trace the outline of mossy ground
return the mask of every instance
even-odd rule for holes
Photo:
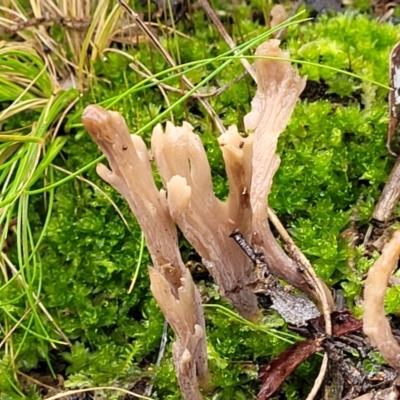
[[[160,368],[154,365],[158,354],[164,319],[150,293],[146,267],[150,262],[148,254],[144,252],[134,291],[127,293],[141,249],[141,233],[125,202],[108,186],[101,181],[93,168],[83,175],[99,187],[114,200],[128,221],[128,230],[109,201],[85,182],[74,180],[56,188],[53,209],[46,237],[40,248],[43,303],[74,345],[53,349],[47,342],[19,328],[13,334],[12,345],[20,350],[14,366],[27,373],[37,372],[42,375],[61,374],[65,379],[65,387],[115,386],[131,388],[138,382],[155,377],[153,397],[159,399],[180,399],[168,347]],[[348,265],[349,251],[339,236],[353,221],[359,227],[365,227],[393,164],[385,146],[388,118],[386,90],[364,81],[326,69],[299,63],[300,73],[308,75],[309,83],[304,95],[279,143],[281,166],[274,180],[270,202],[303,252],[308,256],[319,275],[333,288],[342,288],[351,308],[359,312],[357,300],[362,288],[362,276],[370,263],[355,252],[356,270],[351,270]],[[283,46],[289,50],[293,59],[310,61],[352,72],[386,85],[388,81],[388,58],[390,50],[400,37],[398,28],[388,23],[380,24],[368,15],[348,11],[345,15],[319,17],[315,20],[289,29]],[[218,308],[205,308],[210,364],[216,391],[208,396],[213,399],[254,399],[258,390],[257,367],[288,346],[284,333],[288,332],[282,319],[273,313],[266,312],[261,331],[231,317]],[[98,79],[68,115],[64,133],[69,139],[54,163],[70,171],[76,171],[101,154],[79,123],[80,114],[86,105],[99,102],[123,92],[142,79],[129,68],[129,60],[116,52],[108,54],[94,65]],[[175,28],[191,37],[166,35],[161,43],[182,63],[218,55],[229,49],[200,9],[191,13],[191,19],[179,23]],[[201,135],[211,163],[216,194],[222,198],[227,191],[224,169],[212,122],[195,100],[190,99],[174,109],[175,124],[187,119]],[[133,133],[168,107],[159,90],[153,88],[125,98],[113,108],[123,114]],[[233,7],[225,4],[223,21],[238,44],[266,30],[263,19],[254,16],[267,14],[267,6],[263,11],[259,0]],[[247,77],[210,102],[227,127],[234,123],[242,127],[242,118],[248,111],[256,85]],[[316,357],[301,366],[282,388],[286,399],[302,399],[313,382],[320,358]],[[167,67],[160,55],[145,42],[128,51],[155,73]],[[30,204],[32,234],[37,237],[43,228],[45,195],[35,195]],[[14,377],[7,359],[3,357],[0,372],[9,379],[0,379],[0,399],[21,398],[12,388]],[[219,87],[231,81],[243,71],[240,62],[234,62],[210,82],[208,87]],[[197,279],[205,298],[212,304],[223,304],[211,282]],[[388,311],[399,314],[399,290],[394,286],[388,292]],[[196,84],[216,67],[211,65],[187,75]],[[0,302],[18,296],[17,283],[0,291]],[[26,308],[22,298],[7,310],[19,319]],[[182,240],[182,251],[187,262],[193,256],[186,243]],[[12,260],[18,257],[12,245],[7,253]],[[33,388],[27,397],[34,399],[40,397]],[[66,175],[55,169],[55,181]],[[51,333],[52,325],[45,318],[42,322]],[[118,398],[118,394],[108,392],[105,398]],[[169,93],[171,103],[181,95]],[[12,117],[8,123],[18,125],[21,121]],[[179,78],[169,84],[180,87]],[[142,134],[148,140],[150,128]],[[28,113],[24,118],[36,118]],[[170,331],[169,344],[174,339]]]

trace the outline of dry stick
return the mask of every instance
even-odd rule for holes
[[[43,17],[32,18],[25,21],[18,22],[14,22],[14,24],[4,28],[4,32],[8,34],[14,34],[19,31],[24,30],[31,27],[44,26],[51,26],[56,24],[62,27],[70,29],[81,30],[79,31],[86,30],[90,25],[90,19],[82,20],[77,20],[72,17],[52,16],[45,16]]]
[[[330,302],[328,302],[328,295],[322,286],[320,281],[317,276],[309,261],[295,244],[292,239],[283,226],[273,210],[273,209],[268,206],[268,218],[280,234],[284,241],[288,244],[295,259],[300,262],[300,264],[304,269],[304,274],[308,281],[315,285],[320,297],[325,324],[325,329],[328,334],[332,334],[332,328],[329,304],[333,305],[333,300],[329,292]],[[308,395],[306,400],[313,400],[317,394],[322,384],[327,371],[328,363],[328,354],[325,352],[319,373],[309,394]],[[298,0],[293,7],[292,16],[296,13],[302,4],[304,0]],[[281,29],[276,36],[277,39],[281,39],[286,33],[287,27]]]
[[[8,276],[5,264],[3,263],[5,262],[1,262],[0,265],[0,269],[4,278],[5,282],[8,282]]]
[[[400,121],[399,83],[398,79],[400,64],[400,41],[392,49],[389,59],[390,85],[392,89],[389,93],[389,117],[387,140],[386,146],[389,153],[394,156],[398,155],[392,151],[390,145]],[[387,183],[375,208],[371,220],[372,224],[385,225],[392,216],[394,209],[400,198],[400,187],[399,183],[400,179],[400,158],[398,158],[392,170]]]
[[[288,247],[289,253],[292,257],[299,265],[299,266],[305,268],[302,271],[308,282],[313,284],[319,294],[324,318],[325,324],[325,330],[330,336],[332,333],[332,326],[330,312],[333,306],[333,299],[330,297],[331,302],[328,302],[328,295],[321,284],[321,282],[317,276],[308,259],[304,255],[294,242],[272,209],[268,206],[268,217]],[[308,395],[306,400],[312,400],[317,394],[322,384],[327,371],[328,361],[328,354],[325,352],[319,373],[314,383],[313,387]]]
[[[244,71],[232,81],[225,85],[209,93],[192,93],[190,96],[194,98],[198,98],[198,99],[202,98],[204,99],[218,96],[233,86],[247,75],[247,71]],[[152,74],[147,74],[144,72],[140,71],[134,63],[128,64],[133,70],[144,78],[148,79],[152,82],[157,84],[158,86],[163,88],[166,90],[184,95],[186,95],[189,91],[171,86],[161,82],[156,79],[158,78],[151,78]],[[140,66],[142,64],[138,61],[135,62]]]
[[[79,174],[76,178],[87,184],[92,187],[95,191],[97,191],[105,197],[107,201],[109,201],[111,205],[112,205],[119,216],[128,230],[132,230],[131,229],[129,225],[122,212],[117,205],[106,192],[105,192],[98,186],[91,181],[85,178],[80,175]],[[72,174],[73,173],[63,168],[53,164],[51,164],[51,167],[64,173],[68,175]]]
[[[368,229],[364,239],[364,246],[368,243],[371,234],[373,230],[373,225],[378,226],[384,226],[388,223],[392,216],[395,208],[400,198],[400,156],[394,166],[378,202],[375,207],[373,214],[370,220],[371,224]],[[389,117],[387,140],[386,146],[389,153],[394,156],[398,155],[391,150],[390,144],[400,120],[400,105],[398,101],[398,85],[396,79],[398,77],[400,42],[394,46],[389,57],[390,75],[390,85],[392,89],[389,93]]]
[[[176,67],[176,64],[174,60],[147,26],[139,17],[139,15],[135,12],[122,0],[118,0],[118,2],[127,12],[134,20],[142,30],[149,38],[150,40],[162,55],[171,67]],[[211,106],[208,101],[200,98],[199,100],[210,116],[216,125],[221,134],[225,132],[226,130],[222,122],[219,117]],[[189,89],[193,89],[194,86],[185,75],[182,75],[182,79],[183,81]]]
[[[399,156],[391,172],[387,182],[383,190],[379,200],[374,210],[373,214],[371,218],[371,223],[375,225],[385,225],[390,220],[393,215],[394,210],[396,206],[400,199],[400,158]]]
[[[55,326],[56,330],[59,334],[65,341],[68,345],[72,346],[72,344],[64,333],[44,306],[43,304],[38,298],[35,292],[32,292],[32,296],[36,302],[35,305],[37,304],[52,324]],[[4,252],[2,252],[1,255],[4,260],[12,272],[12,274],[17,276],[17,279],[21,285],[23,289],[27,289],[26,283],[23,280],[19,274],[19,272],[12,263]],[[54,345],[51,341],[51,344],[54,348]]]
[[[145,70],[145,73],[141,72],[135,65],[134,63],[129,64],[129,65],[135,72],[141,76],[150,77],[152,74],[150,70],[143,64],[140,61],[136,60],[136,62],[141,68]],[[166,92],[166,90],[161,83],[158,83],[157,85],[161,93],[164,98],[166,104],[170,109],[171,104],[168,96]],[[172,123],[174,123],[174,119],[173,110],[170,110],[170,119]],[[151,81],[157,83],[157,79],[151,79]]]
[[[323,355],[323,360],[320,369],[319,373],[310,392],[307,397],[306,400],[313,400],[317,394],[322,384],[326,374],[328,365],[328,361],[329,361],[327,352]]]
[[[165,32],[172,33],[176,35],[192,41],[194,40],[189,36],[180,31],[176,31],[173,27],[162,24],[158,22],[144,22],[147,26],[158,28]],[[131,23],[133,24],[127,24],[116,30],[115,29],[113,40],[118,40],[119,35],[124,36],[127,30],[129,35],[130,34],[132,28],[136,28],[137,27],[136,23]]]
[[[47,400],[54,400],[61,399],[66,397],[70,397],[76,394],[79,394],[94,391],[101,391],[105,390],[116,391],[123,393],[132,397],[141,399],[150,400],[154,400],[150,398],[128,390],[122,388],[109,386],[103,386],[101,387],[95,387],[73,390],[71,390],[61,393],[55,395],[47,398]]]
[[[303,0],[298,0],[294,5],[291,12],[290,17],[294,16],[297,12],[303,3]],[[282,39],[285,35],[287,31],[288,27],[287,26],[278,31],[278,32],[275,37],[277,39]]]
[[[386,146],[389,153],[393,156],[397,156],[397,154],[391,150],[391,142],[395,134],[400,122],[399,81],[400,55],[400,41],[392,48],[389,58],[389,67],[390,85],[391,89],[389,93],[388,99],[389,111],[389,118],[387,138]]]
[[[208,0],[201,0],[202,5],[204,10],[214,24],[217,30],[231,49],[236,49],[236,44],[228,33],[223,25],[220,21],[217,15],[214,10],[211,6]],[[249,73],[255,82],[257,83],[257,79],[256,74],[254,69],[250,63],[246,58],[240,59],[240,60],[246,71],[244,74],[240,75],[240,80]],[[279,30],[275,36],[276,39],[281,39],[286,33],[288,27],[285,27]],[[299,0],[294,6],[291,15],[292,16],[296,13],[302,4],[304,0]],[[237,52],[234,53],[237,54]]]
[[[48,385],[40,381],[35,379],[30,376],[25,374],[19,370],[16,370],[17,374],[21,376],[27,380],[28,380],[34,383],[39,386],[46,388],[48,390],[54,390],[57,388]]]
[[[160,347],[156,363],[155,365],[158,367],[161,365],[161,362],[164,356],[168,339],[168,323],[166,319],[164,321],[162,337],[161,338]],[[146,388],[144,394],[146,396],[151,396],[154,385],[154,381],[153,380]]]
[[[330,336],[332,333],[332,326],[330,312],[333,307],[333,300],[329,292],[330,301],[328,303],[328,294],[324,289],[309,261],[295,244],[292,239],[283,226],[273,210],[268,206],[268,217],[279,233],[284,241],[288,246],[290,255],[299,265],[299,267],[304,267],[303,273],[309,284],[311,283],[318,290],[316,290],[320,297],[325,324],[325,330]],[[325,352],[319,373],[309,394],[308,395],[306,400],[313,400],[317,394],[322,384],[326,374],[328,365],[328,354]]]
[[[23,315],[15,324],[11,329],[5,336],[4,338],[0,343],[0,350],[12,334],[18,327],[23,321],[26,317],[32,310],[32,308],[29,308]],[[38,304],[38,300],[34,305]]]
[[[318,295],[319,293],[325,324],[325,330],[330,336],[332,333],[332,327],[330,315],[333,305],[333,300],[330,298],[328,302],[328,295],[321,284],[321,282],[313,269],[309,261],[304,255],[294,242],[272,209],[268,206],[268,217],[288,247],[288,252],[300,267],[302,272],[309,283],[313,285],[317,290]]]
[[[220,34],[229,46],[231,49],[235,49],[236,45],[220,21],[214,10],[211,6],[208,0],[201,0],[202,5],[204,10],[207,14],[213,23]],[[244,58],[241,58],[240,61],[245,69],[251,76],[257,84],[257,79],[255,71],[248,60]],[[237,55],[237,51],[234,51],[234,54]]]

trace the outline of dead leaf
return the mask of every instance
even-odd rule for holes
[[[261,366],[259,370],[259,377],[262,383],[261,389],[257,396],[257,400],[266,400],[279,388],[284,381],[299,365],[305,361],[316,352],[322,350],[322,345],[325,339],[330,338],[324,334],[324,319],[321,315],[320,317],[308,321],[308,327],[307,332],[300,331],[311,338],[302,342],[297,343],[291,346],[278,356],[272,360],[269,364]],[[347,309],[340,311],[331,312],[332,328],[333,335],[330,339],[354,332],[362,328],[362,321],[355,319]]]
[[[262,387],[257,397],[257,400],[264,400],[269,398],[280,386],[287,377],[302,363],[317,351],[321,350],[319,341],[315,339],[310,339],[295,344],[287,349],[277,357],[272,360],[269,364],[260,367],[259,372],[259,377],[262,383]]]

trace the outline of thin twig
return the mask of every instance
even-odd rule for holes
[[[318,393],[319,390],[324,380],[327,371],[328,363],[328,355],[329,354],[325,353],[323,359],[319,373],[315,381],[313,386],[306,399],[307,400],[313,400]]]
[[[26,317],[32,310],[32,308],[29,308],[16,323],[5,336],[3,340],[0,343],[0,350],[12,334],[18,327]],[[35,305],[38,304],[38,300],[35,304]]]
[[[175,35],[185,38],[185,39],[193,41],[193,38],[187,35],[182,32],[176,30],[172,27],[166,25],[159,22],[153,22],[147,21],[143,23],[149,26],[157,28],[162,31],[167,31],[168,33],[172,33]],[[113,40],[119,39],[118,38],[118,36],[124,36],[127,30],[129,34],[130,33],[132,28],[136,28],[136,23],[131,23],[133,24],[127,24],[118,29],[114,32],[114,35]]]
[[[40,307],[42,311],[53,325],[58,333],[64,340],[68,345],[72,346],[72,344],[55,321],[51,315],[44,306],[42,302],[38,298],[35,292],[32,291],[32,296],[38,306]],[[3,251],[1,254],[3,259],[6,263],[10,269],[13,275],[16,276],[18,281],[21,285],[24,290],[28,290],[27,285],[22,278],[19,272]],[[51,341],[51,345],[54,346],[52,342]]]
[[[389,112],[389,118],[387,138],[386,146],[389,153],[393,156],[398,156],[391,148],[391,142],[393,139],[400,122],[400,116],[399,87],[398,76],[400,65],[400,42],[398,42],[392,49],[389,57],[390,83],[391,90],[390,90],[388,98]]]
[[[281,236],[284,241],[288,246],[290,254],[294,260],[298,262],[303,269],[301,269],[306,279],[310,283],[316,288],[320,298],[319,299],[321,303],[325,324],[325,331],[330,335],[332,334],[331,311],[332,311],[334,302],[331,293],[326,292],[321,284],[321,282],[308,260],[294,242],[272,209],[268,206],[268,217]],[[328,355],[325,353],[318,376],[314,383],[313,387],[306,400],[313,400],[319,390],[327,371],[328,359]],[[328,303],[328,294],[330,298]]]
[[[165,353],[167,341],[168,341],[168,335],[167,337],[168,331],[168,326],[169,326],[167,321],[165,318],[163,328],[163,332],[161,338],[160,347],[158,355],[156,362],[156,366],[160,366]],[[146,388],[145,392],[144,393],[145,396],[151,396],[154,386],[154,379]]]
[[[221,94],[225,91],[229,89],[234,85],[241,80],[247,75],[247,71],[244,71],[232,81],[225,85],[209,93],[192,93],[191,97],[200,99],[210,98],[219,96]],[[189,91],[171,86],[161,82],[156,79],[158,78],[151,78],[152,74],[148,74],[142,71],[133,63],[128,65],[137,73],[141,76],[147,79],[150,79],[151,82],[156,83],[160,87],[164,88],[166,90],[184,95],[186,95]],[[141,67],[141,63],[136,60],[134,61]]]
[[[60,399],[64,397],[71,396],[75,394],[77,394],[94,391],[107,390],[117,391],[140,399],[151,400],[153,400],[149,397],[147,397],[119,387],[103,386],[105,387],[95,387],[75,390],[71,390],[60,393],[51,397],[48,397],[47,400],[55,400]]]
[[[399,156],[393,168],[382,192],[378,202],[375,207],[373,214],[371,218],[371,223],[378,226],[387,224],[393,216],[395,208],[399,201],[400,197],[400,158]]]
[[[38,385],[47,389],[48,390],[54,390],[57,388],[48,385],[38,380],[37,380],[30,376],[25,374],[19,370],[16,370],[17,374],[34,383],[37,385]]]
[[[303,0],[298,0],[294,5],[291,11],[290,17],[294,16],[296,14],[303,3]],[[286,34],[288,28],[287,26],[278,31],[278,32],[275,36],[276,39],[282,39]]]
[[[283,240],[287,245],[293,259],[298,263],[301,270],[305,269],[302,271],[310,284],[316,288],[320,297],[325,323],[325,329],[328,334],[332,334],[332,327],[330,314],[333,308],[334,301],[330,293],[329,294],[330,298],[328,300],[328,295],[321,284],[320,280],[316,274],[309,261],[297,246],[284,227],[273,210],[268,206],[268,218],[277,230]]]
[[[75,99],[68,105],[60,116],[56,125],[53,131],[52,137],[52,141],[54,141],[57,136],[58,133],[63,122],[66,117],[66,116],[75,105],[80,99],[80,97],[78,97]]]
[[[145,34],[149,37],[150,40],[171,67],[175,67],[176,65],[175,61],[162,45],[158,39],[151,31],[147,26],[140,18],[138,14],[132,10],[126,2],[122,0],[118,0],[118,2],[134,20]],[[215,111],[208,102],[207,100],[199,98],[199,100],[202,105],[211,117],[221,134],[227,132],[221,120]],[[182,75],[182,80],[189,89],[193,89],[194,86],[185,75]]]
[[[370,238],[373,231],[373,225],[371,224],[369,224],[368,228],[363,241],[363,246],[366,246],[369,241]]]
[[[214,24],[217,30],[228,45],[232,49],[236,49],[236,44],[228,33],[216,14],[214,10],[211,6],[208,0],[201,0],[202,6],[204,10]],[[243,77],[247,75],[248,72],[255,82],[257,82],[257,78],[256,73],[253,67],[247,59],[244,58],[240,60],[246,72],[243,75]],[[302,4],[304,0],[298,0],[295,4],[291,12],[291,16],[295,15]],[[287,31],[288,27],[284,27],[276,33],[275,38],[278,39],[282,39],[285,35]]]
[[[207,14],[220,34],[231,49],[236,49],[236,44],[226,30],[208,1],[209,0],[201,0],[202,5],[204,10]],[[255,82],[257,82],[257,78],[256,73],[254,69],[246,58],[241,58],[240,61],[247,72],[248,72]],[[239,53],[235,50],[234,53],[236,55]]]

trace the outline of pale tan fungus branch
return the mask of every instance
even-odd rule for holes
[[[173,218],[187,239],[199,253],[204,260],[205,264],[219,287],[221,294],[228,299],[241,315],[249,319],[254,319],[259,316],[256,297],[247,285],[253,278],[251,262],[229,236],[234,229],[240,228],[239,222],[230,217],[231,208],[228,201],[223,202],[214,195],[210,167],[205,150],[199,137],[193,133],[193,127],[189,124],[184,122],[182,127],[176,127],[168,122],[164,133],[160,125],[154,128],[152,138],[152,152],[164,184],[167,188],[169,209]],[[235,218],[239,219],[241,209],[235,209]]]
[[[107,111],[100,107],[92,105],[87,107],[82,116],[82,122],[108,159],[111,170],[101,164],[97,168],[98,174],[111,185],[127,200],[141,227],[155,268],[149,269],[151,281],[151,290],[166,318],[177,335],[177,340],[174,346],[174,361],[179,383],[183,397],[188,400],[201,399],[198,382],[204,383],[208,380],[204,317],[201,305],[200,295],[182,261],[179,250],[176,227],[169,212],[164,191],[158,191],[154,181],[147,149],[143,141],[139,136],[131,135],[123,118],[119,113]]]
[[[236,126],[230,126],[226,133],[219,136],[218,142],[222,152],[229,184],[229,196],[227,202],[229,219],[234,222],[244,237],[248,239],[250,236],[251,230],[252,212],[250,202],[250,189],[252,172],[253,134],[246,138],[240,135]]]
[[[275,4],[272,8],[270,12],[271,20],[270,24],[271,28],[273,28],[282,23],[288,18],[288,14],[282,4]]]
[[[393,336],[389,322],[385,315],[384,301],[386,290],[391,274],[397,267],[400,254],[400,231],[395,231],[391,240],[384,245],[381,256],[379,258],[370,269],[365,283],[364,296],[364,304],[363,327],[364,332],[368,337],[372,345],[376,347],[384,358],[393,368],[400,369],[400,348],[399,344]]]
[[[309,294],[315,295],[296,266],[293,260],[288,257],[272,235],[267,218],[267,201],[274,175],[280,164],[280,159],[276,152],[279,136],[286,128],[298,99],[305,86],[306,79],[300,77],[289,61],[256,59],[256,67],[258,88],[252,103],[251,111],[245,116],[244,121],[246,130],[254,133],[254,138],[252,164],[252,174],[250,200],[253,215],[252,224],[252,236],[251,241],[255,248],[262,251],[269,267],[275,275]],[[280,40],[273,39],[260,45],[256,51],[256,56],[266,56],[284,58],[289,58],[289,54],[279,48]]]
[[[193,312],[193,304],[197,308],[201,309],[201,300],[196,287],[193,282],[189,271],[185,271],[185,276],[181,279],[182,285],[179,289],[178,298],[171,291],[170,286],[162,273],[153,268],[149,268],[149,272],[151,283],[151,290],[166,318],[169,324],[173,327],[175,332],[179,339],[174,343],[172,348],[174,363],[181,391],[185,394],[185,398],[189,400],[203,399],[196,383],[197,379],[197,374],[196,365],[203,363],[207,363],[207,360],[200,360],[200,362],[194,363],[198,347],[204,339],[205,335],[205,329],[197,323],[196,315]]]
[[[250,199],[253,216],[252,223],[252,243],[257,250],[261,250],[270,269],[276,276],[297,287],[315,299],[324,316],[327,334],[331,332],[330,312],[333,307],[333,301],[330,291],[322,280],[318,278],[307,260],[290,239],[289,243],[298,259],[289,258],[279,245],[271,232],[267,217],[268,199],[274,175],[280,164],[280,159],[276,153],[278,138],[287,126],[297,101],[305,86],[306,78],[301,78],[289,62],[279,60],[257,59],[255,63],[256,67],[258,87],[256,94],[252,102],[251,112],[245,116],[244,122],[246,130],[254,132],[253,157],[252,161],[253,165]],[[275,39],[264,43],[257,48],[256,55],[284,58],[289,58],[289,54],[279,48],[280,41]],[[327,367],[327,357],[325,353],[318,378],[306,400],[312,400],[317,393],[325,375]],[[304,268],[304,274],[300,272],[298,268]]]
[[[177,247],[176,230],[175,225],[169,216],[164,192],[158,190],[154,182],[153,175],[146,146],[141,138],[135,135],[131,136],[123,118],[119,113],[105,110],[99,106],[91,105],[86,108],[81,119],[85,126],[108,159],[112,171],[100,163],[97,168],[98,174],[118,191],[127,201],[142,227],[146,227],[146,238],[150,237],[157,239],[147,244],[154,266],[162,266],[168,263],[175,266],[176,271],[185,270]],[[176,273],[175,285],[179,286],[180,273]],[[160,225],[164,228],[161,232],[160,236]],[[168,244],[169,248],[165,250],[165,244]],[[157,220],[157,224],[151,223]],[[164,237],[168,238],[164,243]]]
[[[252,195],[253,209],[260,201],[264,202],[270,191],[274,174],[279,165],[280,160],[276,153],[278,138],[285,129],[289,121],[298,99],[306,84],[306,79],[300,77],[289,61],[261,59],[256,59],[256,69],[258,80],[258,86],[256,94],[251,103],[251,111],[244,118],[245,127],[247,131],[254,132],[253,163],[253,172],[252,183],[255,184]],[[255,55],[259,56],[289,58],[289,54],[279,48],[280,41],[275,39],[264,43],[257,48]]]

